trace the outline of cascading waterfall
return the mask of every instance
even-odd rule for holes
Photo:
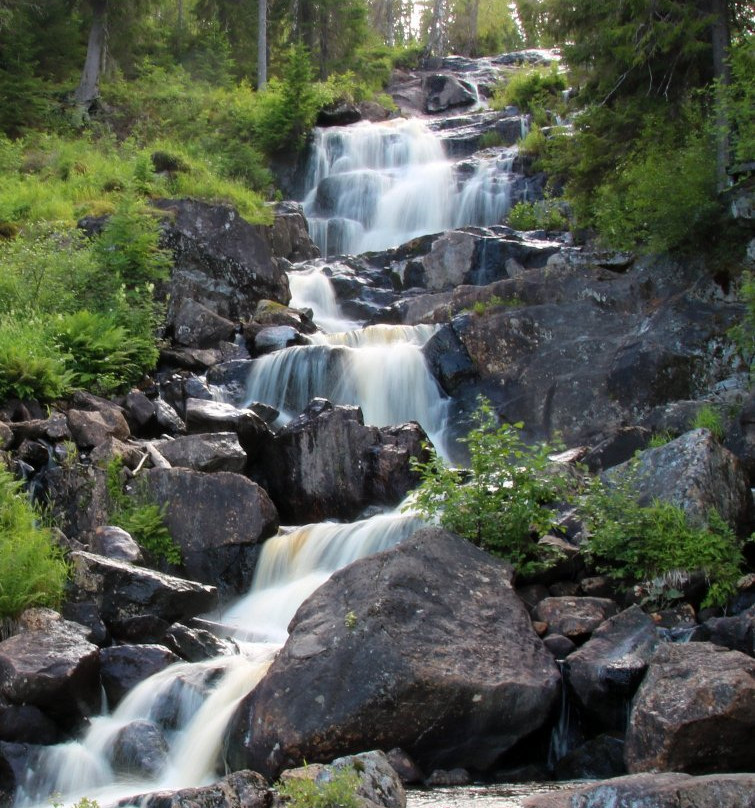
[[[440,140],[419,121],[402,119],[380,124],[367,123],[316,130],[309,167],[304,209],[310,225],[310,234],[324,255],[353,254],[395,247],[418,236],[469,225],[485,226],[499,223],[509,208],[512,150],[507,150],[503,163],[496,157],[482,159],[474,176],[468,181],[455,179],[453,164],[446,157]]]
[[[357,559],[395,545],[422,524],[417,516],[396,511],[351,524],[322,524],[305,526],[265,542],[250,592],[222,614],[217,621],[238,638],[239,655],[220,657],[200,663],[177,663],[145,680],[131,691],[112,714],[96,717],[84,739],[43,749],[16,798],[15,808],[49,807],[52,796],[56,804],[71,804],[85,797],[104,805],[136,795],[158,790],[183,788],[211,783],[217,776],[216,768],[224,730],[239,702],[261,679],[286,637],[286,627],[299,605],[336,570]],[[165,761],[152,776],[115,770],[112,751],[120,732],[138,722],[146,722],[161,729],[168,745]]]

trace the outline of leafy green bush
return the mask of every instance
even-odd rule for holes
[[[433,450],[427,462],[414,462],[414,468],[421,474],[421,481],[412,498],[412,504],[423,516],[438,520],[442,526],[463,536],[487,551],[510,562],[518,572],[527,573],[548,565],[553,559],[548,548],[537,545],[534,537],[545,533],[554,526],[553,504],[568,495],[569,487],[566,471],[548,462],[554,448],[546,444],[528,445],[521,436],[522,424],[499,424],[489,402],[482,399],[474,417],[474,426],[463,441],[469,449],[470,461],[468,469],[450,468]]]
[[[137,485],[134,493],[130,495],[123,491],[123,463],[120,458],[116,458],[108,463],[106,470],[106,481],[108,496],[110,502],[109,517],[113,523],[129,533],[142,548],[153,562],[164,560],[172,564],[180,564],[182,559],[180,549],[171,536],[164,519],[165,509],[150,501],[143,487]]]
[[[543,72],[539,70],[516,72],[504,86],[495,88],[491,106],[495,109],[502,109],[509,105],[516,106],[522,113],[535,113],[548,107],[560,106],[562,92],[567,89],[566,78],[554,67],[548,72]]]
[[[702,571],[709,581],[709,589],[703,605],[723,604],[734,592],[743,562],[741,543],[733,531],[714,510],[710,512],[706,526],[694,526],[681,508],[666,502],[656,501],[648,506],[639,506],[630,475],[624,482],[609,486],[596,482],[586,501],[585,510],[589,535],[587,550],[597,569],[629,585],[636,584],[651,585],[655,581],[673,581],[675,574]]]
[[[359,776],[353,767],[335,769],[327,769],[324,774],[315,779],[305,777],[299,778],[292,778],[278,785],[278,793],[291,808],[358,808],[359,803],[356,792],[360,782]]]
[[[520,202],[513,206],[507,216],[507,223],[516,230],[527,231],[539,229],[550,230],[564,230],[568,228],[568,222],[555,202],[548,200],[540,200],[536,202]]]
[[[725,432],[723,420],[719,411],[710,405],[706,404],[701,407],[694,416],[691,426],[694,429],[706,429],[711,432],[716,439],[721,440],[723,439]]]
[[[39,525],[39,515],[30,504],[27,497],[20,491],[20,485],[7,470],[0,468],[0,617],[14,617],[30,606],[42,606],[57,607],[61,601],[68,574],[68,569],[60,549],[53,542],[49,531]]]
[[[49,401],[60,397],[68,391],[73,380],[66,364],[66,358],[54,345],[46,325],[39,319],[17,316],[12,313],[0,318],[0,401],[13,397],[24,399],[36,398],[42,401]]]
[[[745,307],[741,321],[729,330],[729,335],[733,340],[744,363],[751,374],[755,363],[755,275],[750,272],[745,272],[742,277],[739,287],[739,296]]]

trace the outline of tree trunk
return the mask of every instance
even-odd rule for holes
[[[99,96],[99,81],[103,64],[107,30],[107,16],[108,0],[91,0],[93,18],[88,40],[86,59],[79,84],[74,94],[74,99],[79,106],[88,109]]]
[[[266,33],[267,25],[267,0],[258,0],[258,33],[257,46],[258,50],[257,59],[257,89],[262,91],[265,87],[267,82],[267,37]]]
[[[727,0],[711,0],[711,12],[713,19],[711,35],[712,42],[714,78],[717,82],[716,125],[716,173],[717,189],[720,194],[728,185],[728,179],[727,170],[729,165],[730,151],[729,135],[730,123],[727,116],[724,98],[726,88],[730,83],[731,76],[727,60],[730,42],[730,35]]]

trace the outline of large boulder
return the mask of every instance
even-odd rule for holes
[[[425,94],[425,100],[424,104],[425,112],[432,114],[443,112],[453,107],[464,106],[470,106],[478,101],[478,96],[473,85],[452,75],[440,74],[434,74],[424,77],[422,87]]]
[[[466,766],[486,771],[520,740],[543,726],[559,693],[559,675],[554,661],[532,629],[527,613],[511,587],[511,569],[461,538],[438,528],[422,529],[391,550],[360,560],[336,573],[302,605],[290,625],[289,639],[261,682],[240,704],[226,732],[226,760],[232,768],[250,767],[272,777],[285,768],[307,761],[325,761],[364,749],[402,747],[428,772],[437,767]]]
[[[523,804],[524,808],[586,808],[590,806],[615,806],[619,808],[704,808],[752,808],[755,789],[755,774],[725,774],[696,777],[679,773],[663,773],[659,774],[636,774],[549,793],[527,798]]]
[[[118,704],[125,695],[141,682],[179,660],[177,656],[164,646],[152,644],[140,644],[136,645],[124,644],[102,649],[100,655],[102,683],[111,708]]]
[[[110,764],[115,772],[126,776],[146,778],[155,778],[160,774],[168,759],[168,744],[162,731],[152,722],[145,720],[135,720],[126,725],[116,734],[107,750],[107,754]]]
[[[0,643],[0,695],[12,704],[36,706],[65,726],[70,727],[85,718],[99,713],[101,698],[99,648],[84,638],[86,630],[82,627],[64,620],[47,622],[42,628],[20,632]]]
[[[637,606],[633,606],[609,619],[597,628],[588,642],[570,655],[565,663],[568,669],[567,680],[581,707],[593,722],[605,729],[624,731],[628,705],[646,672],[649,660],[659,641],[653,620]]]
[[[217,591],[215,587],[204,585],[136,566],[129,563],[85,552],[71,553],[73,576],[72,600],[94,603],[104,621],[117,633],[118,628],[133,618],[145,615],[161,619],[169,624],[178,621],[185,621],[195,616],[212,610],[217,604]]]
[[[737,527],[747,523],[751,515],[752,499],[747,475],[735,456],[720,444],[707,429],[696,429],[660,447],[648,449],[641,453],[637,462],[631,461],[616,467],[609,472],[609,479],[629,478],[638,493],[640,504],[650,504],[654,499],[670,502],[683,508],[689,517],[697,523],[704,523],[713,508],[730,526]]]
[[[693,774],[755,770],[755,746],[751,743],[755,730],[755,660],[743,654],[706,643],[660,645],[652,659],[646,676],[634,700],[626,738],[625,759],[629,772],[656,771],[684,771]]]
[[[187,469],[150,469],[145,475],[146,488],[155,502],[165,508],[165,522],[174,540],[181,549],[183,568],[192,580],[215,585],[222,596],[236,595],[246,591],[250,585],[260,541],[274,534],[278,527],[278,514],[269,496],[260,486],[243,476],[229,472],[208,474]]]
[[[279,509],[283,519],[297,523],[317,521],[328,518],[353,518],[371,504],[397,505],[419,479],[411,467],[411,458],[422,456],[425,433],[417,423],[381,429],[364,424],[361,410],[354,406],[335,406],[322,399],[314,399],[302,415],[281,429],[260,452],[252,472],[262,483]]]
[[[190,805],[194,808],[270,808],[272,795],[265,779],[254,771],[239,771],[226,776],[212,785],[187,788],[174,791],[159,791],[126,798],[115,804],[124,808],[137,804],[144,808],[185,808]]]
[[[564,636],[575,642],[585,641],[602,623],[618,611],[616,602],[608,598],[559,596],[545,598],[536,605],[533,614],[533,619],[547,625],[547,633]]]
[[[242,473],[246,467],[247,456],[239,442],[238,437],[234,432],[217,432],[208,434],[193,434],[165,440],[155,441],[153,445],[161,455],[174,467],[187,468],[203,472],[225,471],[229,472]]]
[[[167,319],[169,324],[173,325],[185,300],[192,299],[216,314],[234,322],[244,318],[262,298],[270,298],[286,304],[290,297],[285,269],[272,255],[266,228],[249,224],[230,206],[205,203],[191,199],[154,201],[152,205],[168,214],[163,225],[162,243],[173,252],[174,266],[170,282],[166,290],[169,301]]]

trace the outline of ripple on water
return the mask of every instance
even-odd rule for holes
[[[425,789],[407,789],[407,808],[521,808],[524,799],[533,795],[558,791],[573,785],[575,783],[561,782],[531,782],[527,783],[509,783]]]

